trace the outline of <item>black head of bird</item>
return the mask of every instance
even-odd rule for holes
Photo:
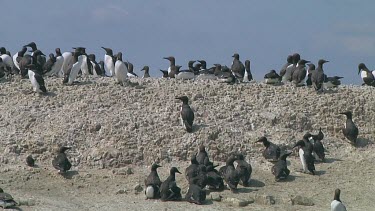
[[[180,100],[185,104],[189,103],[188,102],[188,97],[186,96],[179,96],[181,97],[177,97],[174,99],[179,99]]]
[[[322,59],[321,58],[318,62],[318,66],[321,67],[322,67],[323,64],[329,62],[329,61]]]
[[[0,50],[0,54],[6,54],[6,48],[5,47],[1,47]]]
[[[107,55],[112,56],[113,56],[113,52],[111,48],[107,48],[103,47],[101,48],[105,50]]]
[[[342,112],[339,114],[347,115],[345,116],[349,119],[352,119],[352,112],[351,111],[347,111],[346,112]]]
[[[239,60],[239,54],[237,53],[235,53],[232,57],[237,60]]]
[[[267,139],[267,138],[263,136],[264,137],[262,137],[255,142],[256,143],[261,143],[259,142],[263,143],[264,146],[267,147],[271,144],[270,143]]]
[[[176,167],[172,167],[170,171],[170,173],[171,175],[177,173],[181,174],[181,173]]]
[[[151,166],[151,170],[153,171],[157,171],[155,170],[160,167],[163,167],[155,163]]]
[[[237,160],[237,156],[233,154],[231,155],[230,155],[228,159],[226,161],[226,165],[233,165],[234,161]]]
[[[74,50],[75,48],[75,52],[87,53],[86,52],[86,48],[84,47],[73,47]]]
[[[194,60],[192,60],[188,62],[188,67],[193,67],[193,64],[197,61]]]
[[[55,51],[57,55],[60,55],[61,53],[61,49],[60,48],[56,48]]]
[[[303,140],[299,140],[293,147],[293,148],[300,147],[305,147],[305,142]]]
[[[361,70],[369,71],[368,70],[368,69],[364,63],[360,63],[358,66],[358,74],[360,74]]]
[[[296,53],[295,53],[292,55],[293,59],[293,63],[296,64],[297,64],[300,59],[300,54]]]
[[[288,55],[287,59],[287,63],[289,63],[289,64],[293,63],[293,55]]]
[[[303,59],[299,60],[298,63],[299,65],[303,65],[303,66],[308,63],[309,63],[311,62]]]
[[[168,56],[170,57],[164,57],[162,58],[170,61],[173,62],[175,61],[175,58],[172,56]]]
[[[33,49],[28,52],[32,52],[36,50],[37,48],[36,44],[37,43],[33,42],[28,43],[30,44],[24,45],[24,47],[29,47]]]
[[[336,189],[334,195],[334,200],[339,201],[341,202],[340,197],[341,190],[340,189]]]
[[[140,70],[143,71],[149,71],[149,66],[145,66]]]
[[[49,56],[49,58],[53,61],[57,60],[56,59],[53,53],[50,53]]]
[[[89,54],[88,56],[89,60],[95,62],[96,58],[95,54]]]
[[[237,156],[237,160],[244,160],[245,158],[245,156],[241,153],[237,153],[236,158]]]
[[[71,147],[69,147],[63,146],[59,148],[58,152],[61,153],[65,153],[65,151],[71,149]]]
[[[313,63],[309,63],[308,65],[307,63],[308,69],[309,70],[315,70],[315,65]]]

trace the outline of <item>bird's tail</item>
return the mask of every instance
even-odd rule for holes
[[[184,120],[183,122],[187,131],[187,132],[191,133],[193,130],[192,124],[189,124],[187,120]]]

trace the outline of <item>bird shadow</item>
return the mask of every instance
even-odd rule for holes
[[[78,171],[73,171],[75,170],[71,171],[68,171],[64,173],[60,174],[66,179],[72,179],[74,176],[79,174]]]
[[[196,132],[203,128],[208,127],[208,125],[204,124],[195,124],[194,126],[193,124],[193,128],[192,132]]]
[[[333,158],[328,158],[323,161],[325,162],[318,162],[321,163],[332,163],[338,161],[342,161],[344,160]]]
[[[265,185],[265,183],[261,181],[255,179],[251,179],[250,182],[249,188],[250,187],[264,187]]]
[[[258,191],[257,190],[253,190],[248,188],[239,188],[234,192],[232,192],[236,194],[243,193],[249,193],[254,191]]]
[[[200,205],[212,205],[213,203],[213,201],[211,200],[207,200],[207,199]]]
[[[357,138],[356,143],[356,145],[355,146],[359,148],[363,148],[369,145],[373,144],[373,141],[370,140],[366,138]]]
[[[292,175],[288,175],[285,179],[281,179],[278,181],[276,182],[284,183],[288,182],[292,182],[296,180],[296,178],[300,177],[298,176]]]
[[[333,94],[338,93],[338,90],[336,89],[326,89],[322,92],[325,94]]]
[[[91,81],[75,81],[71,84],[74,85],[76,85],[74,86],[78,85],[81,86],[79,85],[84,85],[93,84],[93,82]]]
[[[57,94],[53,92],[47,92],[42,95],[48,97],[53,97],[57,96]]]
[[[320,176],[325,174],[327,172],[323,170],[319,170],[321,171],[317,171],[313,172],[316,174],[314,175]]]
[[[18,207],[8,207],[11,208],[13,210],[19,211],[23,211],[24,210]]]

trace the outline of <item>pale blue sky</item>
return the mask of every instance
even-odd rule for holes
[[[100,47],[111,47],[115,53],[122,50],[124,59],[134,63],[137,74],[144,65],[149,65],[153,76],[160,76],[159,69],[166,69],[169,63],[161,57],[172,55],[176,57],[176,63],[186,67],[187,61],[193,59],[205,59],[210,67],[213,63],[231,64],[233,53],[238,52],[243,60],[248,59],[252,61],[251,68],[256,80],[261,80],[270,69],[279,70],[284,63],[288,54],[299,52],[303,58],[317,63],[318,59],[323,58],[332,61],[325,66],[326,74],[345,76],[344,83],[362,83],[357,71],[357,63],[364,62],[371,69],[375,69],[375,1],[365,0],[342,0],[286,1],[276,0],[272,1],[238,0],[231,1],[223,0],[191,0],[187,1],[165,0],[101,1],[97,0],[31,1],[8,1],[0,0],[3,26],[1,30],[0,45],[6,47],[13,54],[25,44],[34,41],[45,54],[53,52],[54,48],[59,47],[64,51],[70,51],[73,46],[85,46],[88,53],[95,53],[99,62],[105,53]]]

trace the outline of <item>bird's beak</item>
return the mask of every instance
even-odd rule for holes
[[[163,59],[170,60],[168,57],[163,57]]]
[[[175,99],[177,99],[181,100],[181,97],[175,97]]]
[[[41,52],[41,55],[45,56],[46,55]]]
[[[157,165],[158,168],[161,167],[163,166]]]
[[[306,61],[306,63],[310,63],[312,61]]]
[[[181,172],[177,170],[176,173],[182,174],[181,173]]]
[[[326,60],[325,63],[326,63],[330,62]]]

